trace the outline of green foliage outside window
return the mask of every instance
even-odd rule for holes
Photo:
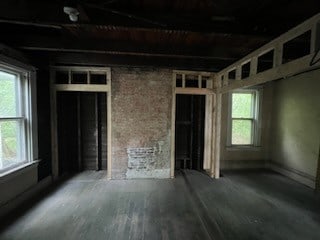
[[[254,108],[253,110],[254,102],[254,93],[233,93],[232,96],[232,134],[231,143],[234,145],[250,145],[253,143],[252,132],[254,113]]]
[[[18,144],[18,125],[19,123],[15,120],[2,120],[0,123],[0,148],[1,146],[0,153],[2,163],[2,167],[6,167],[6,166],[11,164],[17,160]],[[15,75],[3,72],[0,72],[0,118],[17,117],[18,111],[17,91],[17,87],[18,83]]]

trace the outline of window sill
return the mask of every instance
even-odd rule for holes
[[[226,150],[229,151],[261,151],[262,149],[262,147],[260,146],[230,146],[226,147]]]
[[[14,168],[9,170],[2,173],[0,173],[0,182],[3,182],[11,179],[32,169],[38,167],[39,160],[37,160],[32,162],[31,162],[20,165]]]

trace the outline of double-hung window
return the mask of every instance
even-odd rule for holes
[[[0,173],[20,166],[31,161],[31,146],[32,142],[31,139],[30,104],[30,91],[28,81],[28,72],[19,71],[12,68],[7,68],[0,65]]]
[[[235,146],[259,146],[259,108],[260,90],[251,89],[246,90],[242,90],[233,92],[230,94],[229,129],[228,145]]]

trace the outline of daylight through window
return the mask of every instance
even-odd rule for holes
[[[231,145],[254,145],[255,143],[256,132],[257,116],[257,91],[253,90],[252,91],[248,90],[249,91],[238,92],[232,93],[231,102],[232,106],[231,107]]]
[[[27,144],[26,140],[27,130],[26,126],[27,122],[27,114],[25,111],[24,103],[26,103],[25,99],[26,95],[24,91],[24,79],[21,74],[5,70],[0,68],[0,172],[12,168],[28,161],[26,144]]]

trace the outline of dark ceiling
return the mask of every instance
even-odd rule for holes
[[[48,0],[0,0],[0,25],[1,29],[0,42],[23,51],[37,64],[49,61],[57,63],[126,65],[143,66],[153,66],[218,71],[244,56],[282,33],[314,15],[320,11],[320,5],[319,0],[214,0],[164,0],[160,1],[144,0],[80,0],[76,1]],[[71,22],[68,17],[63,11],[63,7],[70,4],[76,6],[80,13],[78,23]]]

